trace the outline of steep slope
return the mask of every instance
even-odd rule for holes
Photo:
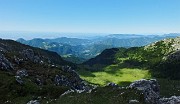
[[[75,65],[66,61],[63,60],[57,53],[44,50],[25,45],[19,43],[12,40],[4,40],[0,39],[0,103],[3,104],[7,102],[8,103],[12,104],[16,103],[19,104],[23,104],[28,102],[28,100],[35,99],[39,96],[42,96],[41,100],[44,101],[48,101],[50,100],[58,97],[63,93],[69,89],[78,90],[84,90],[86,87],[85,83],[79,76],[74,69]]]
[[[6,52],[11,53],[11,52],[15,54],[12,55],[17,54],[18,54],[22,53],[22,55],[24,51],[25,55],[27,51],[27,53],[29,52],[36,55],[37,57],[38,55],[40,59],[38,61],[41,59],[44,59],[41,61],[45,60],[55,64],[64,65],[71,64],[68,62],[63,60],[57,53],[49,51],[44,50],[37,48],[36,48],[26,45],[16,42],[12,40],[1,40],[3,39],[0,40],[2,51],[3,49],[5,53]],[[31,58],[30,56],[27,57]],[[35,52],[32,52],[33,51]]]

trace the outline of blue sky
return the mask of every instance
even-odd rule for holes
[[[0,31],[20,31],[43,32],[56,32],[87,33],[144,33],[148,34],[155,33],[169,33],[180,32],[180,0],[0,0]]]

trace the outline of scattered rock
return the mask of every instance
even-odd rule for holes
[[[173,96],[169,98],[161,98],[160,100],[161,104],[180,104],[180,96]]]
[[[23,70],[18,70],[16,73],[17,76],[23,77],[27,77],[28,75],[27,70],[25,69],[21,69]]]
[[[147,80],[143,79],[142,80],[136,81],[131,84],[130,85],[128,88],[134,88],[143,92],[145,99],[146,103],[151,104],[180,104],[180,96],[173,96],[169,98],[160,98],[159,87],[158,83],[157,83],[156,79]],[[133,102],[133,100],[130,100],[129,102],[130,104],[130,101]]]
[[[5,48],[0,47],[0,52],[4,52],[3,53],[8,51],[4,49]]]
[[[63,96],[67,94],[75,92],[74,90],[69,90],[60,95]]]
[[[44,84],[43,83],[39,78],[36,78],[35,83],[40,86]]]
[[[27,103],[28,104],[40,104],[38,100],[32,100]]]
[[[131,100],[130,99],[129,104],[136,104],[140,102],[137,100]]]
[[[20,64],[23,62],[23,59],[17,58],[19,57],[14,56],[14,59],[15,63],[19,65]]]
[[[10,70],[14,70],[13,66],[9,60],[7,59],[6,58],[0,51],[0,67],[2,70],[6,70],[6,71]]]
[[[109,83],[105,86],[117,87],[119,86],[115,83],[111,82]]]
[[[24,82],[20,76],[15,76],[17,82],[22,85]]]
[[[77,71],[71,70],[73,69],[69,66],[63,66],[62,69],[62,71],[66,72],[64,73],[68,73],[71,75],[67,77],[66,77],[63,75],[56,75],[54,79],[55,85],[59,85],[63,86],[61,85],[66,86],[71,88],[71,89],[76,91],[76,89],[78,93],[79,92],[84,91],[88,89],[86,84],[85,83],[80,77],[78,73],[75,72]]]
[[[21,52],[23,56],[24,56],[26,60],[28,59],[34,62],[35,63],[40,63],[41,62],[40,58],[36,55],[35,54],[33,50],[31,49],[28,49],[24,50]]]

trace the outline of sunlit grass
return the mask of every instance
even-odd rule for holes
[[[105,85],[109,82],[113,82],[120,85],[124,83],[125,82],[132,82],[136,80],[142,79],[144,79],[142,78],[147,79],[151,78],[151,75],[148,70],[136,69],[125,68],[121,69],[117,67],[119,66],[113,65],[107,67],[103,70],[105,71],[95,72],[81,71],[79,72],[81,76],[82,79],[84,79],[89,82],[95,84],[101,85],[101,86]]]

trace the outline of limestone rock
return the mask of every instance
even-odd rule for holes
[[[130,99],[129,104],[138,104],[140,102],[137,100],[131,100]]]
[[[160,100],[161,104],[180,104],[180,96],[173,96],[169,98],[161,98]]]
[[[17,83],[22,84],[20,85],[24,84],[24,82],[20,76],[15,76]]]
[[[23,70],[18,70],[16,73],[17,76],[23,77],[27,77],[28,75],[27,70],[25,69],[21,69]]]
[[[67,66],[63,66],[62,69],[62,71],[66,72],[64,73],[68,73],[71,75],[68,77],[63,76],[65,75],[60,75],[60,74],[55,76],[54,79],[55,86],[56,85],[58,85],[63,86],[61,85],[69,87],[73,90],[78,90],[76,91],[82,90],[86,90],[87,88],[86,89],[87,85],[85,83],[80,77],[78,73],[75,72],[77,71],[74,71],[71,67]]]
[[[13,66],[9,60],[0,52],[0,68],[3,70],[7,70],[5,71],[10,70],[14,70]]]
[[[40,104],[38,100],[32,100],[27,103],[28,104]]]
[[[136,81],[131,84],[130,84],[129,88],[134,88],[143,92],[145,99],[146,102],[152,104],[159,104],[159,97],[160,99],[159,90],[159,85],[156,80],[156,79],[147,80],[143,79],[142,80]]]
[[[105,86],[117,87],[119,86],[115,83],[111,82],[109,83]]]
[[[35,55],[34,51],[31,49],[26,49],[22,51],[22,55],[23,55],[25,59],[28,59],[34,62],[35,63],[39,63],[41,61],[39,56]]]

